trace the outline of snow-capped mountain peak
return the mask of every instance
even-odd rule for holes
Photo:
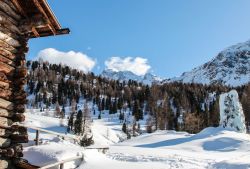
[[[250,41],[234,45],[224,50],[218,54],[215,58],[208,62],[198,67],[193,69],[192,71],[183,73],[180,77],[170,79],[167,82],[179,81],[185,83],[191,83],[214,84],[222,84],[232,86],[239,86],[250,82]]]
[[[137,75],[130,71],[119,71],[117,72],[110,69],[107,69],[102,72],[101,76],[106,78],[111,79],[122,81],[127,81],[132,80],[143,83],[143,84],[147,85],[151,85],[153,83],[158,83],[162,81],[162,79],[150,73],[146,73],[145,75],[141,76]]]

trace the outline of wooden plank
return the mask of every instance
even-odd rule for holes
[[[50,29],[54,36],[55,34],[56,36],[56,30],[49,24],[47,24],[48,28]]]
[[[64,29],[56,30],[56,35],[60,35],[69,34],[70,30],[67,28]],[[39,32],[40,37],[44,37],[51,36],[51,31],[46,31],[42,32]],[[33,33],[29,35],[29,38],[36,38],[33,34]]]

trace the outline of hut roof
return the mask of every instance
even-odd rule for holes
[[[25,25],[26,24],[29,28],[26,33],[31,38],[41,37],[50,36],[56,35],[67,34],[71,31],[67,28],[62,29],[61,26],[46,0],[11,0],[20,14],[25,18],[23,25]]]

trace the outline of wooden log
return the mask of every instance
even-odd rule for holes
[[[24,135],[25,134],[27,134],[27,128],[22,126],[16,125],[12,125],[10,128],[10,131],[11,129],[12,133],[17,132]]]
[[[15,68],[6,64],[2,62],[0,62],[0,71],[6,73],[7,75],[11,75],[15,69]]]
[[[6,126],[8,127],[4,126],[0,126],[1,129],[5,129],[11,131],[11,133],[18,133],[22,135],[28,134],[27,133],[27,128],[23,126],[15,125],[11,125],[13,126]]]
[[[14,47],[19,47],[20,45],[20,43],[15,39],[14,39],[11,37],[1,32],[0,33],[0,40],[4,41],[8,44]]]
[[[0,117],[0,126],[4,126],[7,127],[12,125],[13,123],[13,121],[5,117]]]
[[[28,82],[27,81],[26,77],[20,77],[14,81],[13,80],[13,84],[17,87],[18,85],[18,88],[24,87],[22,86],[24,85]],[[13,77],[11,79],[15,80],[13,78]],[[19,92],[18,91],[18,93],[19,93]]]
[[[5,42],[6,41],[0,40],[0,48],[2,48],[12,53],[14,53],[18,52],[17,49]]]
[[[18,77],[26,77],[27,73],[27,68],[23,67],[19,67],[15,69],[15,75],[13,76]]]
[[[7,77],[6,74],[0,71],[0,81],[8,83],[10,82]]]
[[[3,17],[3,20],[7,20],[10,21],[13,25],[18,26],[18,22],[12,18],[7,15],[7,14],[0,10],[0,16]]]
[[[11,97],[12,93],[10,90],[6,89],[0,88],[0,98],[1,98],[5,99],[9,101]]]
[[[15,105],[15,111],[19,113],[24,113],[25,111],[25,106],[22,104],[18,105]]]
[[[9,123],[5,122],[8,120],[6,120],[0,121],[0,128],[3,127],[7,127],[13,124],[13,122],[24,122],[25,120],[25,115],[18,113],[13,113],[3,109],[0,109],[0,120],[3,120],[1,119],[5,118],[9,119]],[[2,124],[3,123],[5,124]],[[8,124],[10,125],[7,125]]]
[[[8,138],[6,138],[0,137],[0,148],[6,148],[10,146],[11,142],[12,141]]]
[[[9,5],[2,1],[0,1],[0,10],[4,12],[9,15],[9,16],[15,20],[20,20],[21,18],[22,17],[15,12],[17,11],[12,10],[14,9],[9,6]]]
[[[19,30],[18,28],[12,25],[7,25],[11,23],[1,23],[0,21],[1,28],[0,26],[0,31],[5,34],[14,39],[18,40],[19,36],[21,33],[22,32],[18,32]]]
[[[0,48],[0,55],[1,55],[13,61],[14,61],[14,60],[16,56],[14,54],[7,50],[3,48]]]
[[[25,135],[13,134],[9,137],[11,138],[11,143],[27,143],[28,141],[28,135],[27,134]]]
[[[5,109],[0,108],[0,117],[12,117],[13,116],[13,112],[12,111],[8,111]]]
[[[20,76],[19,78],[12,82],[13,84],[14,82],[15,86],[17,85],[18,86],[22,86],[26,84],[27,82],[27,81],[26,77],[21,78]]]
[[[23,149],[22,145],[20,144],[15,144],[17,145],[12,145],[11,147],[4,149],[0,149],[0,155],[4,156],[5,157],[22,157],[23,155],[22,151]]]
[[[11,130],[6,129],[2,128],[0,128],[0,137],[9,137],[11,134]]]
[[[17,100],[25,100],[27,96],[27,94],[25,93],[19,92],[17,92],[13,94],[14,99]]]
[[[13,160],[16,167],[17,165],[17,168],[24,169],[36,169],[40,168],[40,167],[29,164],[28,161],[21,158],[17,158]]]
[[[24,122],[25,120],[25,116],[23,114],[15,113],[17,114],[13,114],[13,116],[11,118],[13,122]]]
[[[17,8],[13,3],[13,1],[7,0],[1,0],[4,2],[14,11],[19,15],[20,15],[18,9]]]
[[[1,169],[13,169],[15,168],[11,168],[14,166],[11,166],[11,162],[10,159],[2,157],[0,159],[0,163]]]
[[[0,87],[0,91],[2,91],[6,93],[10,93],[11,97],[13,94],[12,89],[10,88],[5,88],[1,86]]]
[[[1,108],[9,110],[13,110],[13,103],[10,102],[6,100],[0,98],[0,108]]]
[[[9,59],[9,58],[6,57],[0,54],[0,62],[2,62],[9,65],[14,67],[15,65],[14,61]]]
[[[20,59],[17,57],[15,61],[17,67],[21,66],[23,66],[21,67],[26,66],[26,60]]]
[[[1,78],[0,81],[0,88],[2,88],[6,90],[9,89],[9,83],[8,83],[1,81]]]

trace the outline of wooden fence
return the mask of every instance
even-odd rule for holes
[[[46,165],[45,164],[42,168],[41,166],[40,169],[50,169],[48,168],[59,166],[60,169],[64,169],[64,165],[65,163],[73,161],[78,160],[84,161],[84,156],[82,155],[83,156],[78,156],[74,157],[64,160],[63,160],[59,162],[54,163]]]

